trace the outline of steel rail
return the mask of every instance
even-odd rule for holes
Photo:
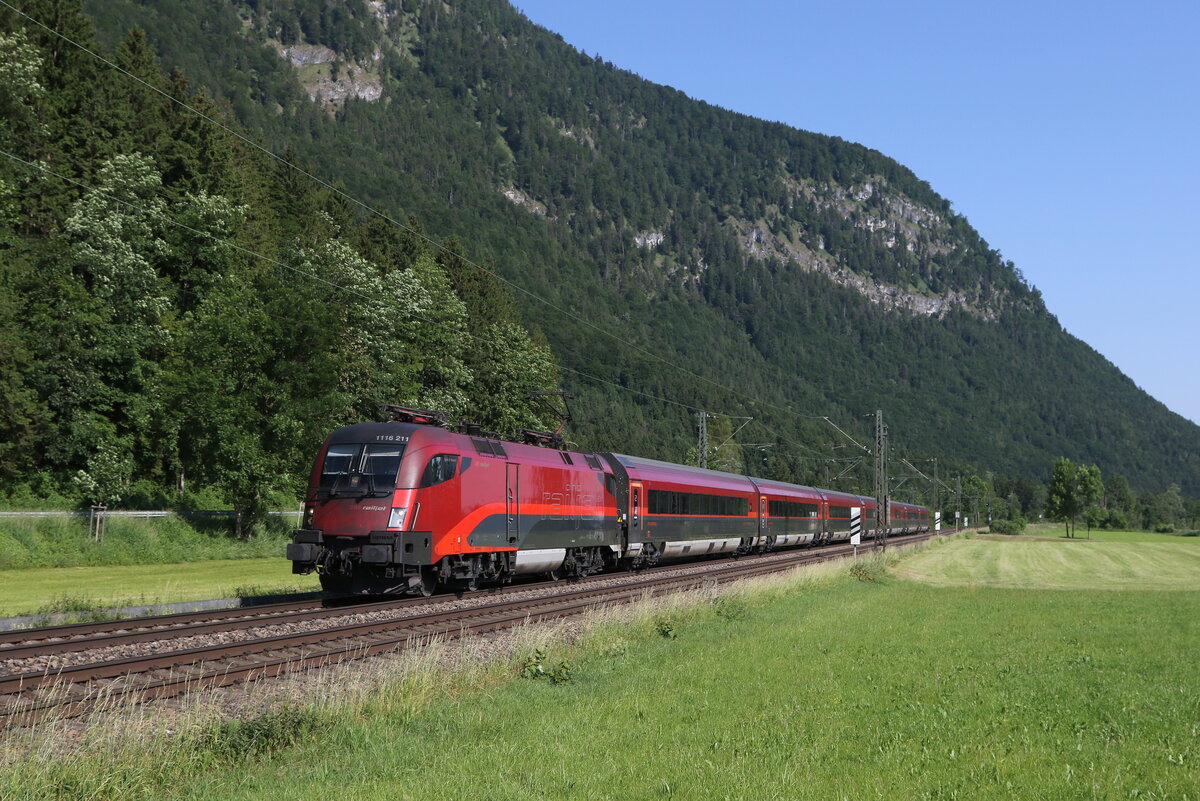
[[[142,700],[175,696],[199,687],[219,687],[319,665],[327,665],[403,649],[439,637],[449,639],[507,628],[522,623],[567,617],[601,605],[627,603],[642,598],[723,584],[750,577],[788,570],[801,565],[844,557],[854,548],[847,543],[814,551],[795,552],[783,558],[723,562],[719,568],[689,575],[647,579],[614,586],[578,589],[556,595],[322,629],[253,640],[73,666],[54,672],[29,673],[0,679],[0,694],[8,695],[0,709],[0,726],[29,725],[52,711],[61,717],[77,716],[94,708],[98,703],[131,694]],[[29,698],[43,687],[57,688],[58,697]],[[900,544],[912,544],[935,536],[933,532],[922,535],[907,535]],[[403,599],[420,602],[428,599]]]
[[[502,595],[514,592],[534,591],[562,584],[562,581],[539,581],[488,587],[466,592],[444,592],[431,597],[398,597],[387,600],[357,601],[355,595],[213,610],[204,610],[116,620],[23,629],[0,632],[0,661],[128,644],[143,641],[197,635],[216,630],[247,628],[297,618],[295,613],[310,609],[319,618],[419,605],[441,601],[452,595],[458,599]],[[723,554],[687,563],[673,562],[643,569],[643,575],[695,566],[699,568],[728,556]],[[621,573],[603,572],[570,582],[574,584],[611,579]],[[742,557],[742,560],[784,558],[790,550]]]

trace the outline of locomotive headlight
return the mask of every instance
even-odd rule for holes
[[[405,519],[407,511],[407,507],[399,507],[397,508],[392,508],[390,514],[388,524],[388,529],[402,529]]]

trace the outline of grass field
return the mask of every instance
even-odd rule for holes
[[[294,591],[313,591],[321,589],[315,575],[297,576],[291,574],[291,563],[281,556],[269,558],[205,561],[189,563],[92,567],[42,568],[0,571],[0,617],[56,611],[71,611],[229,597],[239,594],[238,589],[256,588],[263,593],[283,589]]]
[[[994,538],[957,539],[939,548],[926,550],[907,559],[897,572],[902,577],[938,585],[975,586],[1050,589],[1077,589],[1200,590],[1200,539],[1174,537],[1172,541],[1120,541],[1042,540],[1020,537],[998,537]]]
[[[1165,543],[1200,542],[1200,538],[1193,532],[1166,534],[1144,531],[1131,531],[1094,529],[1089,533],[1085,527],[1078,527],[1074,539],[1087,541],[1118,542],[1158,542]],[[1067,539],[1063,525],[1054,523],[1039,523],[1028,526],[1021,536],[1031,536]]]
[[[601,625],[574,647],[561,646],[465,683],[442,669],[366,694],[357,704],[289,708],[242,724],[209,726],[203,734],[165,743],[152,737],[112,761],[90,750],[72,759],[11,761],[0,791],[5,798],[369,799],[1088,799],[1092,798],[1193,799],[1200,797],[1200,695],[1195,690],[1196,653],[1200,650],[1200,592],[1160,590],[1157,563],[1129,563],[1149,591],[1107,591],[1104,578],[1073,592],[932,584],[895,578],[869,563],[857,581],[844,570],[838,576],[679,606],[651,606],[634,620]],[[934,560],[942,574],[968,571],[978,552],[1058,544],[968,540],[944,544],[903,559],[897,568]],[[1024,566],[1047,575],[1064,557],[1044,546],[1022,557]],[[560,683],[536,677],[535,663],[549,667]]]

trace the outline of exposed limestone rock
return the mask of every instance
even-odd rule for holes
[[[509,201],[535,214],[545,217],[547,216],[547,210],[546,206],[530,197],[520,190],[512,186],[502,188],[501,192]]]
[[[821,273],[840,285],[854,289],[872,301],[885,307],[940,319],[953,309],[960,308],[985,320],[994,321],[998,316],[995,309],[973,303],[965,293],[951,292],[938,296],[926,296],[898,287],[877,282],[840,265],[828,254],[811,248],[801,242],[786,241],[772,234],[764,224],[740,220],[729,220],[730,224],[746,252],[756,259],[763,260],[774,258],[796,265],[806,270]]]
[[[300,71],[300,79],[311,100],[330,108],[341,107],[348,99],[353,98],[374,102],[381,99],[383,92],[382,80],[377,73],[360,65],[355,61],[341,61],[336,51],[322,45],[310,44],[299,44],[279,48],[280,55],[285,58]],[[372,67],[383,57],[377,49],[373,56]]]
[[[634,236],[634,240],[636,245],[643,248],[654,249],[665,240],[665,234],[655,231],[645,231]]]
[[[298,67],[336,62],[337,58],[337,53],[331,49],[321,45],[303,44],[298,44],[281,48],[281,54],[291,62],[293,66]]]
[[[593,135],[587,129],[573,129],[561,123],[558,129],[563,136],[587,147],[594,152],[597,148]]]
[[[376,18],[385,23],[395,15],[395,12],[389,11],[387,3],[380,0],[370,0],[367,4]]]
[[[381,80],[378,76],[356,67],[347,67],[338,79],[323,77],[310,84],[306,84],[310,99],[327,106],[342,106],[350,97],[372,102],[378,101],[382,97],[383,89]]]

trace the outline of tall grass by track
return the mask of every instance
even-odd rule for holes
[[[98,542],[89,537],[86,519],[76,517],[56,517],[34,518],[0,518],[0,570],[46,567],[157,564],[205,560],[271,557],[283,554],[294,521],[286,518],[270,518],[260,531],[247,539],[239,540],[233,536],[231,519],[225,518],[130,518],[114,517],[107,520],[103,540]]]
[[[6,798],[371,799],[568,799],[1091,798],[1196,799],[1200,785],[1200,704],[1193,679],[1200,638],[1200,592],[1074,592],[938,586],[894,579],[878,560],[855,568],[825,568],[788,579],[762,580],[719,597],[698,593],[603,613],[574,638],[575,625],[525,630],[501,644],[478,641],[417,651],[392,661],[332,669],[255,696],[260,713],[241,723],[220,719],[216,702],[163,718],[108,721],[68,748],[48,730],[10,741],[0,753],[0,795]],[[909,558],[962,553],[944,544]],[[38,759],[50,747],[60,758]]]

